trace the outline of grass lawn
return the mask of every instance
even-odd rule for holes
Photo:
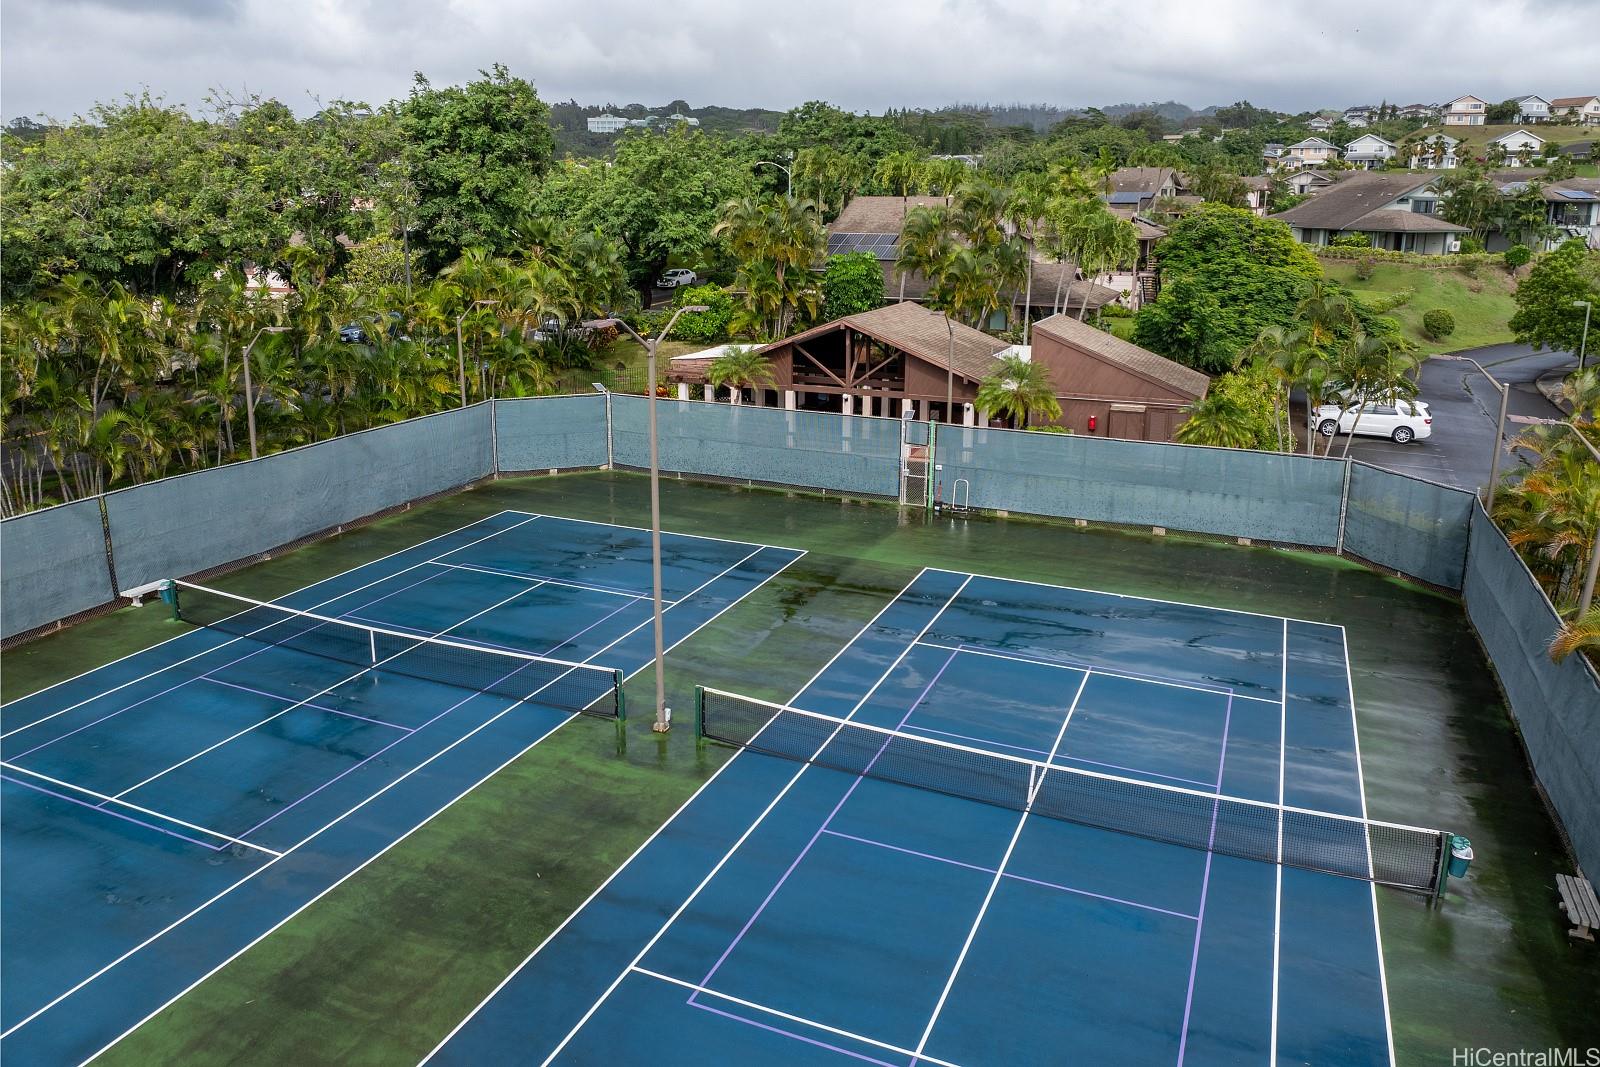
[[[1457,126],[1429,126],[1417,132],[1416,138],[1427,138],[1440,133],[1459,139],[1475,156],[1482,155],[1491,141],[1504,135],[1524,128],[1534,133],[1548,143],[1565,144],[1574,142],[1600,140],[1600,130],[1593,126],[1580,126],[1541,124],[1527,126],[1513,125],[1486,125],[1473,127]]]
[[[647,353],[645,348],[625,335],[600,353],[594,369],[565,371],[559,374],[552,391],[558,393],[590,392],[592,382],[599,382],[612,391],[642,393],[646,392]],[[695,352],[715,346],[669,340],[662,343],[658,351],[658,375],[664,375],[666,361],[674,356]]]
[[[1361,299],[1373,302],[1410,287],[1416,294],[1404,305],[1386,313],[1400,322],[1405,336],[1429,354],[1513,341],[1508,322],[1515,309],[1512,298],[1515,282],[1501,267],[1480,267],[1472,277],[1457,269],[1436,269],[1389,263],[1377,264],[1371,277],[1362,281],[1356,277],[1356,263],[1323,262],[1327,278],[1350,288]],[[1431,340],[1422,330],[1422,318],[1427,311],[1440,307],[1451,312],[1456,320],[1456,331],[1442,341]]]

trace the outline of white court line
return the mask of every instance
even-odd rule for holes
[[[17,773],[24,774],[39,780],[95,798],[102,803],[114,803],[122,807],[234,844],[281,858],[283,853],[258,845],[246,840],[173,817],[164,813],[129,802],[10,763],[0,762],[0,767]]]
[[[86,1065],[117,1044],[291,920],[322,899],[561,728],[580,717],[580,713],[571,714],[391,842],[281,919],[83,1061]],[[232,884],[16,1024],[0,1034],[4,1038],[177,927],[277,862],[273,860]],[[516,702],[441,749],[286,850],[284,856],[294,852],[521,705],[523,701]],[[808,553],[803,550],[779,549],[797,554],[789,561],[665,649],[669,652],[691,638]],[[633,628],[588,658],[594,658],[632,635],[653,618]],[[734,567],[730,567],[702,584],[695,592],[706,588]],[[625,681],[654,664],[649,660],[626,676]]]
[[[384,664],[407,654],[422,646],[419,638],[419,644],[398,651],[373,664],[364,667],[317,692],[284,708],[249,726],[211,745],[119,792],[112,798],[118,800],[170,773],[249,733],[371,672],[379,670]],[[461,620],[432,636],[436,638],[503,606],[538,587],[530,586]]]
[[[923,1058],[923,1053],[936,1025],[979,929],[1015,848],[1048,770],[1042,770],[1037,783],[1033,786],[1005,851],[998,865],[982,902],[914,1052],[912,1061],[913,1065]],[[1053,742],[1046,764],[1052,764],[1089,679],[1086,673],[1081,680]]]
[[[1373,881],[1370,885],[1374,930],[1389,1061],[1391,1067],[1396,1063],[1393,1027],[1391,1017],[1382,939],[1379,924],[1378,893],[1377,883]],[[1348,643],[1342,639],[1341,646],[1344,653],[1344,665],[1351,711],[1352,729],[1361,805],[1361,814],[1364,820],[1369,816],[1366,799],[1353,685],[1353,678]],[[1374,873],[1369,839],[1367,843],[1369,876]]]
[[[1332,625],[1310,620],[1239,609],[1222,607],[1094,589],[972,572],[969,576],[998,581],[1094,594],[1128,600],[1133,600],[1193,608],[1215,612],[1250,616],[1277,621],[1309,622],[1319,625]],[[942,568],[929,568],[942,573],[957,574],[970,573]]]
[[[719,767],[609,876],[514,968],[459,1022],[440,1041],[420,1062],[425,1063],[435,1055],[464,1027],[549,944],[572,922],[619,876],[725,771],[744,753],[745,749],[739,749]],[[795,702],[847,651],[922,577],[925,567],[887,602],[802,685],[790,702]]]
[[[651,594],[634,592],[616,588],[610,588],[543,576],[525,574],[477,565],[449,564],[436,561],[428,561],[436,566],[459,570],[501,576],[529,582],[536,582],[634,599],[650,599]],[[676,602],[663,598],[665,605]]]
[[[785,546],[773,545],[663,529],[663,535],[688,538],[749,547],[778,549],[786,551],[796,551]],[[620,523],[584,519],[547,513],[538,513],[544,517],[588,525],[604,526],[650,533],[650,528]],[[518,511],[514,509],[506,509],[515,514],[533,514]]]
[[[1280,817],[1277,830],[1277,862],[1275,866],[1275,886],[1272,967],[1270,1044],[1269,1064],[1277,1064],[1279,1018],[1279,988],[1281,941],[1283,821]],[[1285,794],[1287,703],[1288,624],[1287,618],[1283,625],[1282,671],[1278,789],[1278,806],[1283,807]]]
[[[1161,679],[1111,667],[1093,667],[1086,665],[1076,665],[1018,654],[968,647],[949,646],[933,641],[920,641],[923,646],[966,654],[983,656],[1076,672],[1094,674],[1207,693],[1213,696],[1252,700],[1278,705],[1280,700],[1236,693],[1225,688],[1214,688]]]
[[[624,980],[632,967],[637,966],[672,925],[688,908],[812,765],[808,763],[800,767],[694,889],[578,1021],[543,1062],[543,1067],[548,1067]],[[863,696],[835,730],[835,734],[870,698],[889,675],[896,669],[920,638],[958,597],[970,580],[969,575]],[[823,747],[833,738],[830,734]]]
[[[137,684],[171,669],[204,657],[218,650],[247,639],[243,636],[230,638],[194,654],[155,669],[105,690],[98,692],[83,700],[38,719],[0,734],[0,740],[26,730],[128,687]],[[308,609],[284,608],[289,611],[304,610],[312,611],[385,582],[393,578],[434,562],[452,553],[493,538],[541,517],[536,515],[504,528],[491,533],[429,559],[411,565],[313,605]],[[402,553],[416,548],[433,540],[450,536],[478,524],[471,523],[465,526],[441,535],[412,547],[350,568],[345,571],[284,595],[287,596],[306,591]],[[178,640],[201,631],[197,630],[190,630],[129,655],[91,669],[80,674],[47,687],[25,697],[21,697],[10,703],[16,703],[92,673],[172,641]],[[501,512],[478,520],[482,522],[508,512]],[[11,705],[0,705],[0,710]]]
[[[717,999],[866,1045],[882,1049],[941,1067],[960,1067],[948,1061],[928,1056],[920,1056],[911,1050],[763,1005],[642,967],[630,967],[632,972],[690,990],[701,995]]]

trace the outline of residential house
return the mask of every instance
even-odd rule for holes
[[[886,300],[926,301],[929,285],[927,279],[919,273],[901,274],[896,268],[898,243],[906,212],[917,207],[946,206],[943,196],[856,196],[828,227],[827,255],[867,251],[877,259],[884,276],[884,296]],[[1063,307],[1093,311],[1118,299],[1119,291],[1079,277],[1079,272],[1070,260],[1062,262],[1036,252],[1033,258],[1032,288],[1014,294],[1013,315],[1020,315],[1025,308],[1032,318],[1045,317]],[[1141,256],[1148,256],[1148,250],[1141,241]]]
[[[1552,118],[1585,124],[1600,124],[1600,96],[1592,95],[1553,98],[1550,102],[1550,113]]]
[[[1546,223],[1552,229],[1535,241],[1530,241],[1528,235],[1508,235],[1498,230],[1489,233],[1487,251],[1497,252],[1509,247],[1514,236],[1540,250],[1551,250],[1570,240],[1581,240],[1589,248],[1600,249],[1600,179],[1572,178],[1539,184],[1539,191],[1546,205]],[[1489,175],[1504,196],[1517,196],[1543,177],[1543,170],[1494,173]]]
[[[1285,152],[1285,147],[1282,143],[1274,142],[1269,142],[1263,146],[1262,153],[1263,162],[1269,166],[1275,164]]]
[[[1439,195],[1431,177],[1414,173],[1385,171],[1350,174],[1315,197],[1287,210],[1269,217],[1288,223],[1296,239],[1309,245],[1325,246],[1335,237],[1345,234],[1360,234],[1368,238],[1374,248],[1430,254],[1444,254],[1458,249],[1460,240],[1470,229],[1446,221],[1437,215]]]
[[[1473,126],[1486,124],[1487,103],[1477,97],[1468,95],[1456,98],[1445,105],[1443,122],[1448,126]]]
[[[1544,149],[1544,139],[1523,129],[1519,129],[1493,139],[1489,143],[1490,152],[1503,152],[1506,165],[1516,167],[1530,165],[1531,161],[1541,156]]]
[[[1309,137],[1286,147],[1280,161],[1282,165],[1294,168],[1314,167],[1338,158],[1340,151],[1337,146],[1319,137]]]
[[[600,115],[588,117],[586,121],[588,133],[613,134],[628,128],[629,120],[624,117],[604,113]]]
[[[1177,171],[1168,167],[1123,167],[1111,172],[1107,179],[1108,191],[1103,197],[1112,207],[1125,207],[1135,214],[1148,212],[1156,200],[1176,197],[1184,186]]]
[[[698,118],[675,112],[667,117],[666,121],[676,123],[680,123],[689,127],[696,127],[700,126],[700,121]]]
[[[1547,121],[1551,118],[1550,101],[1535,95],[1517,98],[1518,111],[1516,121],[1522,124],[1534,124]]]
[[[1366,117],[1359,115],[1346,117],[1343,121],[1348,128],[1357,129],[1367,128],[1370,124],[1370,120]]]
[[[1269,175],[1245,176],[1243,180],[1246,188],[1246,204],[1249,210],[1258,217],[1265,217],[1271,192],[1273,178]]]
[[[1441,133],[1436,133],[1411,145],[1411,154],[1409,164],[1412,169],[1455,169],[1459,163],[1458,149],[1461,143],[1460,139]]]
[[[1317,116],[1306,123],[1307,129],[1317,133],[1326,132],[1332,129],[1334,123],[1329,119],[1322,116]]]
[[[1374,134],[1366,134],[1357,138],[1345,146],[1343,159],[1358,169],[1367,170],[1381,169],[1388,161],[1396,156],[1398,148],[1394,143]]]
[[[1438,115],[1440,110],[1438,106],[1434,105],[1417,103],[1400,106],[1395,111],[1395,117],[1402,119],[1430,119]]]
[[[1294,172],[1283,179],[1286,185],[1293,194],[1299,196],[1313,196],[1335,184],[1336,178],[1326,172],[1312,169],[1305,169]]]
[[[914,303],[897,303],[822,324],[760,348],[772,370],[772,385],[752,392],[755,403],[864,416],[925,418],[971,426],[986,425],[989,414],[976,410],[977,387],[998,367],[1001,356],[1014,354],[1039,363],[1048,374],[1063,410],[1061,424],[1078,433],[1141,440],[1170,441],[1192,405],[1206,396],[1208,377],[1063,314],[1049,317],[1034,325],[1030,346],[1014,346]],[[685,396],[688,386],[699,383],[711,399],[705,378],[717,350],[671,361],[670,375]],[[954,402],[946,408],[947,389]]]
[[[1378,110],[1375,106],[1367,105],[1361,105],[1344,109],[1343,120],[1347,125],[1360,128],[1368,125],[1375,119]]]

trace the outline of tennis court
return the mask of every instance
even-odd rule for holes
[[[1344,631],[1336,626],[926,568],[784,706],[705,690],[700,725],[705,734],[742,750],[435,1049],[430,1062],[872,1063],[876,1064],[1394,1062],[1375,902],[1377,881],[1425,891],[1437,872],[1436,832],[1367,823]]]
[[[652,652],[649,536],[636,528],[507,510],[266,604],[198,586],[179,585],[180,636],[6,705],[1,710],[5,948],[0,985],[0,1056],[17,1064],[79,1062],[103,1049],[578,714],[623,718],[622,679],[650,663]],[[803,555],[792,549],[670,533],[662,539],[667,646],[682,642]]]

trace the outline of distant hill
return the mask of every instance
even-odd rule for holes
[[[588,117],[609,114],[632,118],[643,118],[651,114],[663,117],[679,113],[698,119],[702,129],[711,132],[735,134],[744,133],[775,133],[783,112],[754,108],[741,109],[716,106],[692,107],[684,100],[676,100],[657,106],[634,103],[626,104],[582,105],[571,101],[551,104],[551,124],[555,133],[558,152],[582,156],[603,155],[609,151],[617,135],[588,133],[587,122]]]

